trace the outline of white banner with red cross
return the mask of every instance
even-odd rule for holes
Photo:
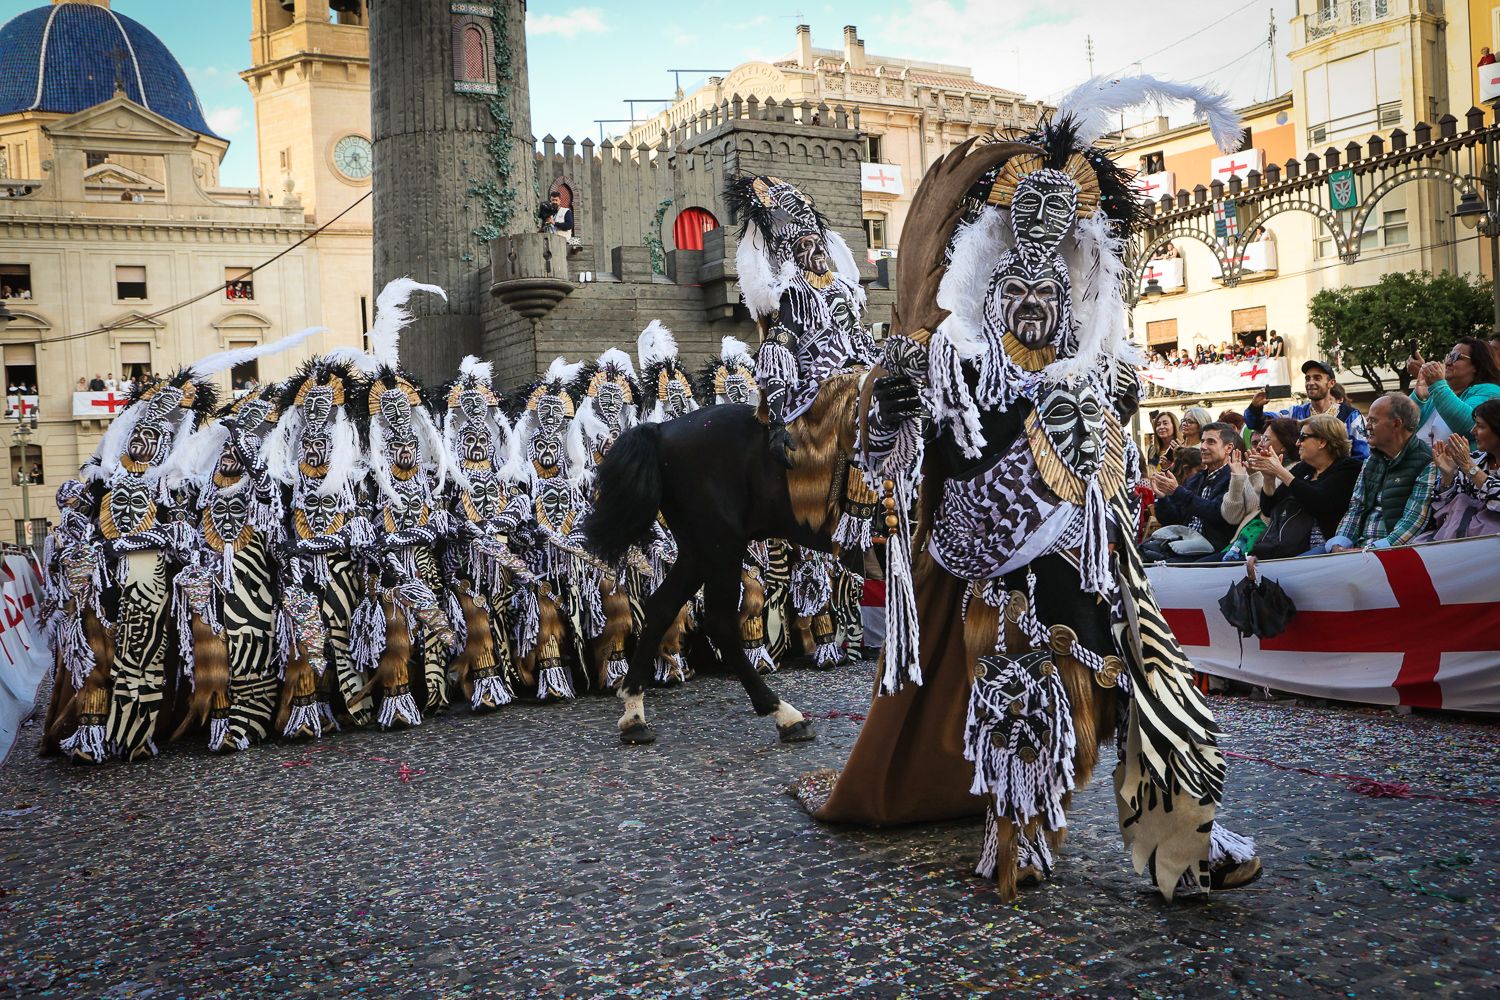
[[[1241,638],[1217,604],[1233,583],[1245,578],[1245,565],[1194,564],[1152,567],[1148,571],[1158,602],[1178,640],[1198,670],[1211,675],[1286,692],[1361,703],[1500,713],[1500,535],[1402,547],[1261,562],[1260,576],[1278,583],[1298,608],[1286,630],[1272,638]]]
[[[898,196],[903,194],[904,190],[901,167],[895,164],[875,162],[862,162],[861,167],[861,191]]]
[[[122,410],[128,401],[127,394],[119,389],[100,392],[73,392],[72,416],[76,419],[110,419]]]
[[[1157,202],[1164,196],[1175,196],[1176,192],[1175,181],[1175,172],[1169,170],[1146,174],[1136,174],[1132,184],[1142,201]]]
[[[1213,158],[1211,162],[1209,184],[1216,180],[1227,185],[1231,177],[1236,176],[1243,182],[1248,180],[1248,175],[1252,170],[1265,174],[1265,155],[1263,149],[1256,148]]]
[[[1191,366],[1187,365],[1143,368],[1138,371],[1142,380],[1159,387],[1187,393],[1243,392],[1272,385],[1289,385],[1289,368],[1286,358],[1255,357],[1239,361]]]
[[[1185,283],[1184,259],[1179,258],[1158,258],[1150,260],[1141,277],[1141,288],[1143,293],[1151,280],[1155,279],[1164,293],[1168,293],[1181,290]]]
[[[4,761],[15,741],[22,723],[32,714],[38,690],[51,664],[51,658],[42,635],[38,615],[41,596],[41,586],[35,563],[24,554],[6,555],[0,568],[0,644],[0,764]]]

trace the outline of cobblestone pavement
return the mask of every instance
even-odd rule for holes
[[[854,739],[873,674],[867,664],[830,674],[785,671],[775,683],[820,725],[817,743],[783,748],[730,680],[710,676],[648,699],[661,742],[626,750],[615,739],[616,701],[594,698],[563,706],[515,706],[487,718],[456,712],[405,734],[349,733],[306,748],[276,745],[225,759],[175,748],[153,764],[84,769],[36,758],[33,727],[0,775],[0,996],[183,997],[293,995],[592,997],[964,996],[1011,990],[1031,995],[1155,996],[1491,994],[1497,990],[1497,807],[1355,794],[1346,783],[1240,759],[1231,762],[1227,822],[1259,840],[1268,874],[1248,890],[1165,905],[1130,871],[1116,829],[1106,772],[1078,799],[1068,850],[1055,880],[1006,907],[968,873],[980,847],[978,822],[883,832],[823,828],[805,817],[783,789],[802,770],[841,763]],[[1215,699],[1232,750],[1293,766],[1399,782],[1443,796],[1500,797],[1499,728],[1471,722]]]

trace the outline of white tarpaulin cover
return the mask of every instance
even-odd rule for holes
[[[1243,564],[1158,566],[1147,570],[1159,603],[1186,653],[1203,673],[1294,693],[1372,704],[1393,704],[1476,712],[1500,712],[1500,535],[1404,547],[1261,562],[1261,576],[1279,583],[1298,608],[1286,631],[1272,639],[1241,638],[1217,604],[1232,584],[1246,576]]]
[[[32,712],[37,691],[50,666],[50,657],[39,626],[38,616],[41,593],[40,581],[34,563],[24,555],[6,555],[0,567],[0,589],[3,593],[3,605],[0,609],[0,763],[4,762],[15,742],[21,724]]]

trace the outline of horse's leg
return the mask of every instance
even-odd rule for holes
[[[719,649],[725,665],[735,673],[747,691],[757,715],[773,715],[781,742],[805,742],[816,738],[815,728],[792,704],[781,699],[769,687],[750,661],[740,641],[739,614],[740,565],[737,560],[713,568],[705,585],[704,622],[707,634]]]
[[[627,673],[617,692],[624,703],[624,711],[618,723],[623,743],[634,744],[654,743],[655,735],[646,722],[643,694],[653,678],[656,655],[664,634],[675,621],[682,608],[702,584],[703,578],[695,551],[683,548],[661,583],[644,601],[644,623],[631,656]]]

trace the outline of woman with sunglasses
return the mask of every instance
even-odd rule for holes
[[[1262,473],[1261,509],[1269,519],[1268,526],[1251,551],[1257,558],[1280,558],[1305,554],[1324,545],[1336,533],[1341,519],[1347,512],[1362,463],[1350,456],[1351,446],[1343,421],[1328,413],[1307,417],[1297,438],[1298,461],[1289,467],[1267,446],[1247,459],[1252,468]]]
[[[1500,398],[1500,371],[1485,342],[1475,337],[1465,337],[1458,340],[1442,362],[1424,361],[1416,354],[1408,363],[1408,370],[1415,368],[1416,383],[1411,398],[1422,408],[1418,435],[1431,444],[1457,433],[1468,437],[1473,426],[1475,408],[1486,400]]]

